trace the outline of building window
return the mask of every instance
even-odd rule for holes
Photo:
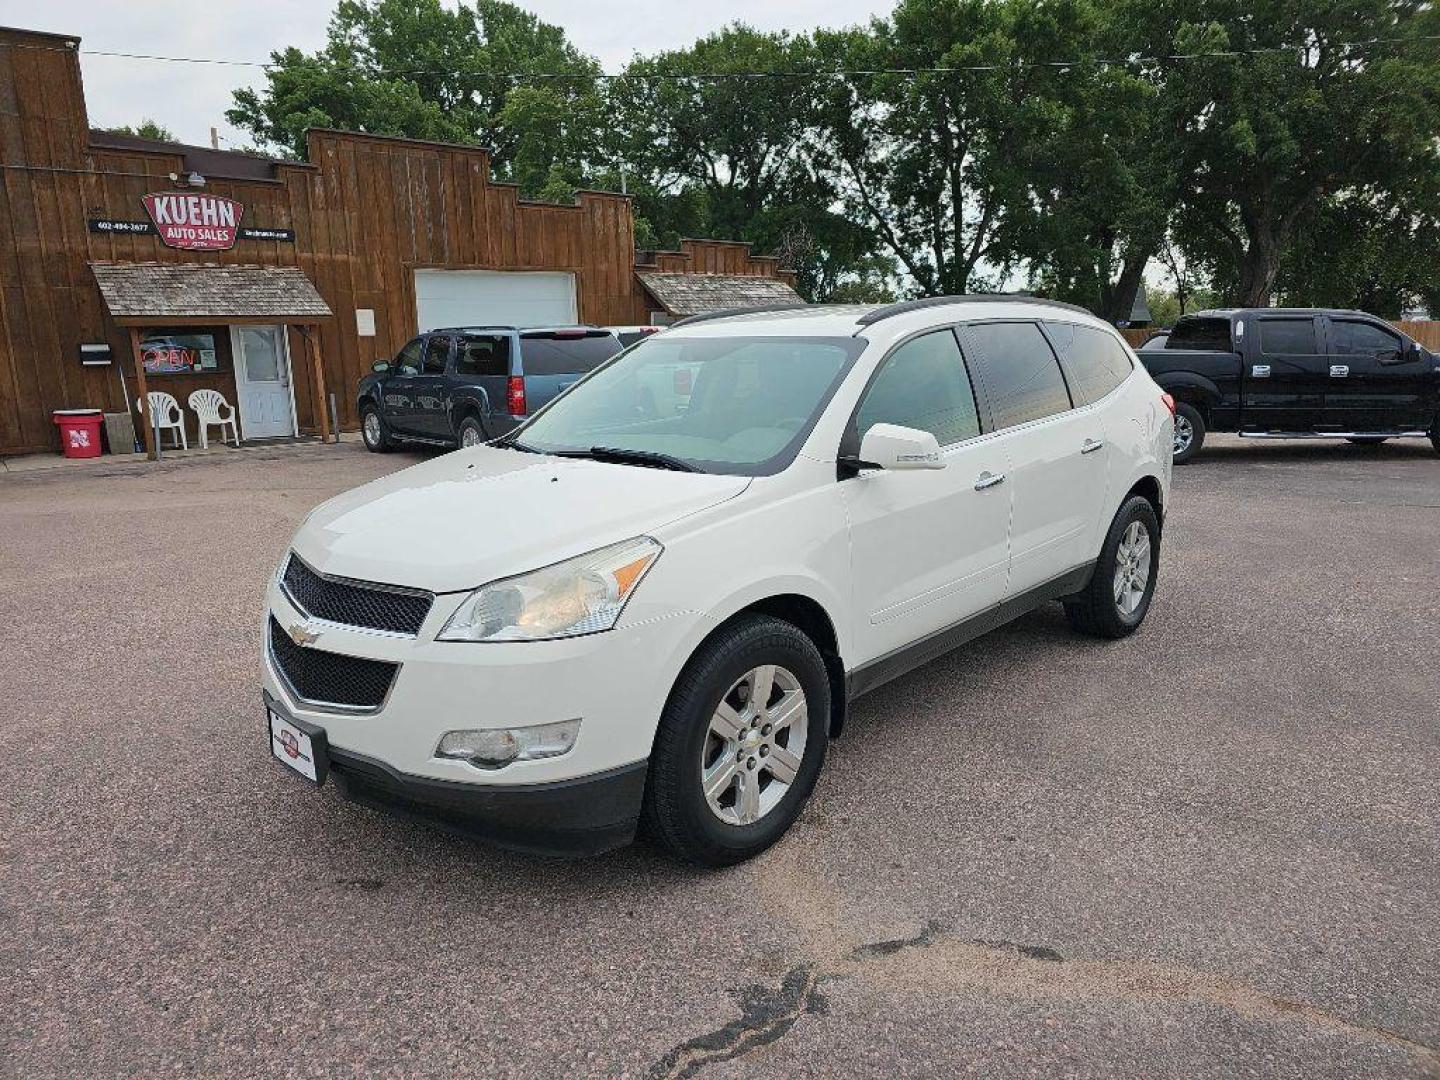
[[[211,333],[173,333],[158,329],[147,334],[141,341],[141,356],[145,373],[154,375],[203,373],[219,370],[219,364],[215,335]]]

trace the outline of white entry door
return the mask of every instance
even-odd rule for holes
[[[237,326],[232,329],[232,342],[242,436],[245,440],[289,436],[295,433],[294,409],[289,359],[284,326]]]

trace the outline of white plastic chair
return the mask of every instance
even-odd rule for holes
[[[172,447],[188,449],[188,440],[184,429],[183,411],[174,397],[168,393],[161,391],[149,391],[147,395],[150,414],[149,422],[151,426],[159,429],[160,437],[167,429],[172,435]],[[136,404],[144,419],[144,409],[138,397]]]
[[[208,429],[211,425],[220,427],[221,441],[224,442],[225,426],[229,426],[234,445],[238,447],[240,443],[236,421],[235,410],[217,389],[201,389],[189,394],[188,402],[191,409],[197,416],[201,448],[208,448]]]

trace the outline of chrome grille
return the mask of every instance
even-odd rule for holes
[[[279,673],[295,697],[309,704],[344,709],[374,711],[384,703],[399,666],[398,664],[345,655],[296,644],[272,615],[269,621],[269,643],[271,656]]]
[[[283,588],[289,598],[302,612],[315,618],[344,625],[413,636],[418,633],[433,603],[433,593],[321,575],[292,552],[281,579]]]

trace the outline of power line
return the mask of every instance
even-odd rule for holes
[[[1206,59],[1229,59],[1289,53],[1309,54],[1321,48],[1347,53],[1379,46],[1440,41],[1440,34],[1403,37],[1375,38],[1339,43],[1318,43],[1141,56],[1118,59],[1082,58],[1063,60],[892,68],[727,72],[501,72],[450,68],[378,69],[363,71],[370,76],[454,75],[517,81],[531,80],[678,81],[689,80],[706,81],[868,77],[891,75],[904,77],[1040,69],[1063,69],[1093,67],[1132,67],[1138,65]],[[207,57],[172,56],[21,43],[0,43],[10,48],[68,52],[86,56],[144,61],[249,68],[267,70],[285,67],[279,62]]]

